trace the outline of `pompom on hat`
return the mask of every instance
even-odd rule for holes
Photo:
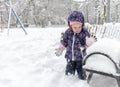
[[[74,11],[69,15],[68,20],[68,25],[71,26],[72,24],[79,23],[81,24],[81,22],[83,27],[84,25],[84,17],[82,13],[83,12],[76,11]]]

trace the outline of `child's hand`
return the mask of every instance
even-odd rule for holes
[[[97,37],[96,36],[92,34],[91,37],[96,41],[97,41]]]
[[[90,36],[92,37],[86,38],[86,44],[88,47],[92,45],[93,43],[97,41],[97,38],[94,36]]]
[[[54,49],[56,50],[55,54],[57,55],[55,56],[59,56],[58,57],[62,55],[63,51],[63,49],[57,48],[59,49]]]
[[[56,50],[55,54],[57,55],[55,56],[61,56],[65,48],[61,43],[59,46],[60,47],[54,50]]]

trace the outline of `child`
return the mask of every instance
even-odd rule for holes
[[[83,75],[82,65],[82,61],[85,54],[85,50],[88,45],[92,45],[91,44],[90,42],[87,46],[86,41],[86,39],[90,37],[90,34],[83,28],[84,26],[84,17],[82,13],[77,11],[73,11],[68,18],[68,21],[69,29],[66,30],[64,35],[63,37],[63,41],[62,39],[61,44],[58,49],[57,49],[55,54],[58,56],[60,56],[65,48],[66,48],[66,52],[65,57],[67,59],[66,74],[66,75],[71,74],[75,75],[73,74],[75,74],[75,70],[76,72],[77,70],[78,78],[83,80],[85,79]],[[95,42],[95,39],[94,40]]]

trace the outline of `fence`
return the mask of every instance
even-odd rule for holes
[[[87,28],[89,32],[97,37],[102,38],[106,37],[109,38],[115,38],[120,40],[120,23],[114,23],[116,24],[112,23],[105,23],[107,24],[99,25],[91,25],[87,26]]]

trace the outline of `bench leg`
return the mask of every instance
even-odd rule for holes
[[[83,69],[83,75],[86,81],[87,74],[86,76],[86,70]]]
[[[94,72],[90,72],[90,74],[89,74],[87,79],[87,83],[89,83],[92,77],[93,73]]]
[[[120,87],[120,77],[118,77],[116,78],[118,85],[118,87]]]

